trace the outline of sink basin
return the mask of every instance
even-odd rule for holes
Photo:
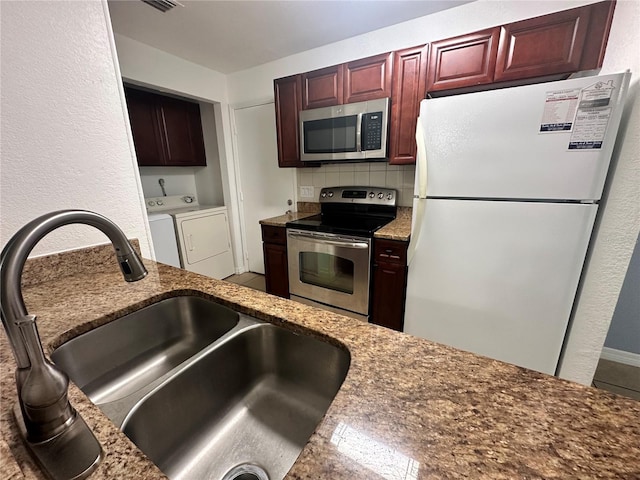
[[[70,379],[83,390],[96,405],[104,404],[127,396],[159,378],[202,350],[237,325],[239,318],[238,313],[214,302],[196,296],[182,296],[167,299],[139,310],[77,337],[57,348],[51,356],[52,360],[69,375]]]
[[[283,478],[322,418],[345,378],[350,362],[349,353],[323,341],[269,324],[257,323],[226,339],[160,385],[137,404],[123,421],[122,430],[170,479],[261,479],[260,474],[248,473],[253,467],[266,472],[270,480]],[[249,465],[249,470],[237,466]]]

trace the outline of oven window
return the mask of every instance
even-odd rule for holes
[[[354,288],[354,261],[326,253],[308,252],[299,252],[299,258],[300,280],[301,282],[349,294],[353,294]]]
[[[356,145],[357,115],[350,116],[310,121],[305,121],[303,125],[304,133],[304,149],[305,153],[332,153],[353,152],[357,151]]]

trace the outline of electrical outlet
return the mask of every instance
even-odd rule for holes
[[[300,197],[303,198],[314,198],[314,187],[312,186],[300,186]]]

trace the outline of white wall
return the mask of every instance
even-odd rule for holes
[[[143,254],[149,256],[152,250],[146,225],[146,214],[142,206],[140,184],[128,128],[119,72],[113,50],[111,28],[105,2],[19,2],[2,2],[1,16],[2,70],[1,104],[2,108],[1,171],[0,181],[2,221],[0,243],[5,244],[20,227],[37,216],[58,209],[80,208],[96,211],[115,221],[129,237],[138,237]],[[85,226],[68,226],[52,233],[37,246],[32,254],[47,254],[106,242],[106,237],[96,229]]]
[[[559,371],[561,377],[587,384],[591,382],[610,322],[640,226],[640,161],[637,153],[640,149],[640,108],[637,104],[638,78],[640,71],[640,3],[633,0],[618,0],[602,73],[609,73],[630,68],[633,73],[631,93],[623,119],[621,143],[615,152],[613,175],[601,210],[602,214],[594,240],[590,262],[585,274],[582,290],[567,340],[566,349]],[[247,103],[273,97],[273,79],[392,50],[400,49],[523,19],[593,3],[595,1],[485,1],[481,0],[285,58],[228,76],[229,103]],[[299,173],[300,186],[309,181],[309,177],[301,178]],[[324,166],[324,171],[325,179],[329,173]]]
[[[201,204],[216,205],[224,205],[224,193],[219,154],[219,150],[215,117],[214,106],[209,103],[200,102],[205,149],[207,160],[207,168],[195,168],[195,181],[199,200]]]
[[[115,41],[118,53],[118,59],[123,78],[132,83],[152,87],[156,90],[179,94],[199,100],[226,103],[227,97],[226,76],[220,73],[175,56],[119,34],[115,34]]]

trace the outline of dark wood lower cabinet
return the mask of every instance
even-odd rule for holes
[[[370,322],[379,325],[398,331],[403,331],[406,290],[407,270],[406,256],[408,243],[399,241],[380,239],[374,239],[374,256],[371,293],[371,307]]]
[[[288,263],[287,257],[286,234],[286,228],[274,226],[262,225],[263,252],[264,256],[266,292],[272,294],[285,298],[289,298]]]

